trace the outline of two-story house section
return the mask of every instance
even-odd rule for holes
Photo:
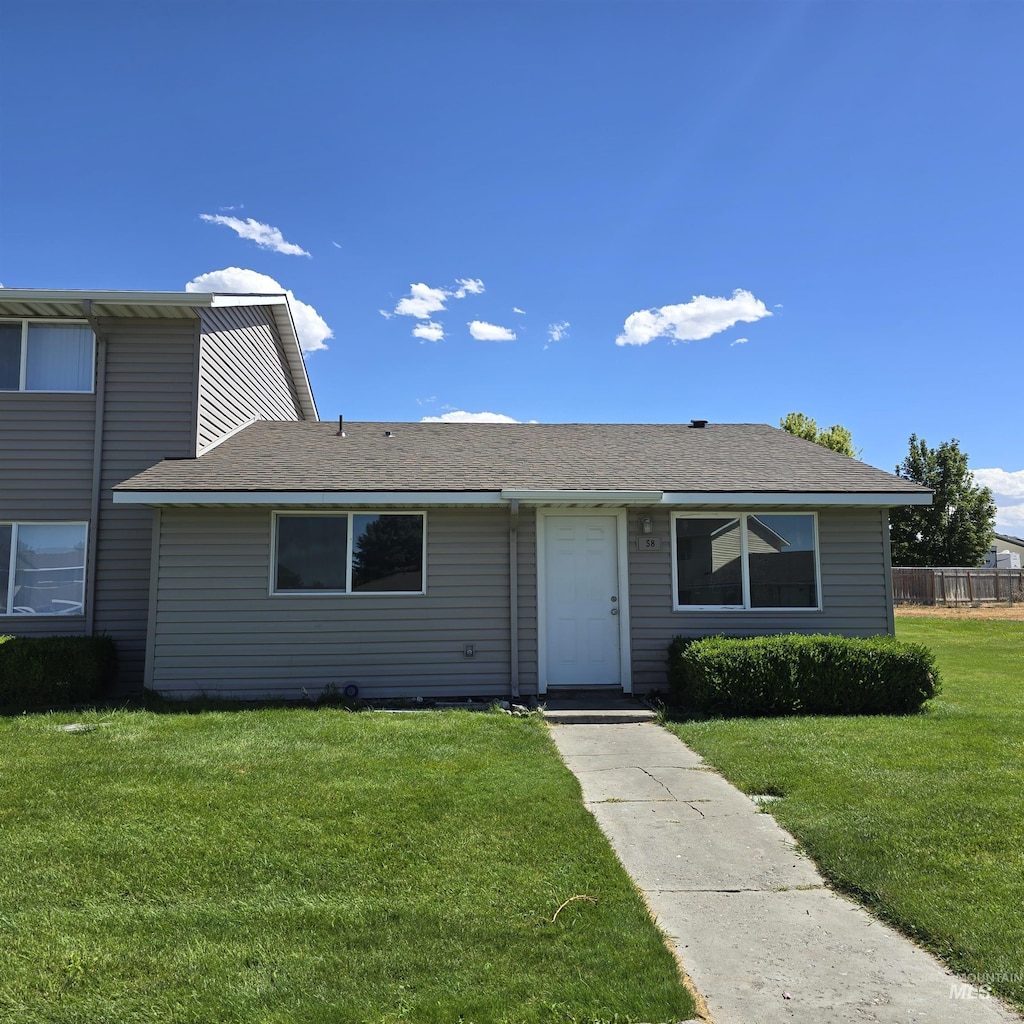
[[[287,295],[0,290],[0,634],[43,635],[105,632],[119,643],[122,685],[138,685],[142,680],[150,599],[152,510],[112,504],[112,486],[166,458],[195,458],[253,421],[318,419]]]

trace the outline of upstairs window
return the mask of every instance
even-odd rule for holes
[[[87,528],[85,523],[0,523],[0,615],[84,615]]]
[[[423,513],[341,513],[319,514],[278,513],[275,517],[272,593],[280,594],[423,593],[425,589],[425,517]]]
[[[93,391],[94,337],[90,328],[84,324],[26,321],[0,321],[0,391],[45,392],[89,392]]]
[[[742,610],[819,610],[820,604],[816,517],[811,513],[764,513],[750,514],[712,513],[705,515],[675,515],[673,536],[675,609]]]

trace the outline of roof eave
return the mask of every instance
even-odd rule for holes
[[[142,308],[147,316],[198,319],[200,310],[236,306],[268,306],[272,312],[304,419],[317,421],[319,417],[307,372],[288,295],[284,293],[173,292],[29,289],[0,288],[0,315],[15,317],[37,316],[46,318],[56,316],[82,317],[88,314],[97,317],[137,316]]]
[[[533,505],[646,506],[656,505],[693,508],[766,507],[892,507],[910,504],[931,504],[931,493],[745,492],[664,492],[652,490],[559,490],[517,489],[467,491],[331,491],[146,489],[121,486],[113,491],[113,503],[150,505],[321,506],[359,505],[364,506],[411,505],[429,506],[474,505],[503,505],[514,500]]]
[[[907,505],[931,505],[933,494],[929,491],[897,492],[837,492],[833,491],[813,492],[783,492],[761,491],[735,492],[664,492],[661,504],[714,507],[745,506],[800,506],[895,507]]]

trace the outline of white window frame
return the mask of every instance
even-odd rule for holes
[[[85,603],[88,596],[87,576],[89,565],[88,559],[89,545],[89,524],[85,521],[26,520],[20,521],[2,520],[0,527],[11,527],[11,545],[8,568],[9,573],[6,592],[1,595],[5,603],[0,607],[0,618],[9,619],[48,618],[57,618],[85,616]],[[81,610],[62,612],[14,612],[14,602],[19,528],[24,526],[83,527],[85,537]]]
[[[355,509],[351,510],[302,510],[274,511],[272,515],[271,534],[271,550],[269,570],[269,595],[273,597],[343,597],[362,598],[424,596],[427,590],[427,512],[420,509]],[[353,561],[354,519],[356,515],[375,516],[420,516],[422,523],[421,575],[422,585],[420,590],[376,591],[352,591]],[[287,517],[307,517],[322,516],[337,518],[347,517],[346,538],[347,556],[345,590],[340,590],[280,590],[276,588],[278,533],[278,520]]]
[[[0,318],[0,324],[21,324],[21,345],[18,389],[0,389],[0,396],[7,394],[72,394],[79,395],[94,394],[96,385],[96,337],[88,321],[62,318]],[[34,325],[63,325],[89,328],[91,340],[90,362],[91,368],[89,388],[79,390],[27,389],[28,351],[29,328]]]
[[[673,611],[696,612],[705,611],[768,614],[798,612],[803,613],[814,613],[823,611],[818,512],[807,510],[744,509],[734,510],[711,510],[687,512],[672,512],[671,517],[671,564],[673,603]],[[815,606],[779,607],[752,606],[750,599],[750,581],[747,530],[747,516],[810,516],[812,521],[816,594]],[[742,599],[744,603],[735,605],[698,605],[680,604],[676,521],[682,519],[717,519],[738,519],[740,527]]]

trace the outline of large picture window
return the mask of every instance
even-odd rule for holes
[[[0,615],[80,615],[84,613],[87,528],[85,523],[0,523]]]
[[[425,515],[421,513],[390,513],[360,512],[320,514],[277,513],[274,518],[273,592],[278,594],[355,593],[423,593],[425,589]]]
[[[694,516],[680,514],[674,515],[673,537],[675,608],[817,610],[820,605],[816,517],[810,513],[711,514]]]
[[[0,325],[0,391],[55,392],[91,392],[93,388],[94,337],[90,328],[83,324],[53,323],[26,321],[2,321]]]

